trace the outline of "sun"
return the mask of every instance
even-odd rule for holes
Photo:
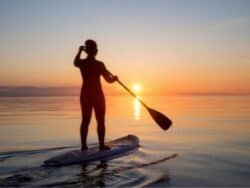
[[[140,93],[141,91],[141,85],[137,83],[133,84],[133,88],[132,86],[134,92],[136,93]]]

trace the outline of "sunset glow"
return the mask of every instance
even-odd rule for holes
[[[209,187],[250,187],[250,32],[250,0],[104,0],[0,0],[0,147],[0,187],[85,187]]]
[[[140,93],[142,89],[140,84],[137,83],[133,85],[133,91],[136,93]]]
[[[50,87],[81,86],[82,81],[78,71],[73,65],[73,59],[79,46],[83,44],[86,39],[91,38],[98,42],[98,50],[97,59],[104,62],[108,70],[119,77],[124,83],[133,83],[137,79],[143,80],[143,85],[148,86],[143,88],[135,83],[132,87],[134,92],[139,93],[143,90],[143,94],[211,94],[215,93],[236,94],[250,94],[250,69],[249,58],[250,40],[249,35],[250,31],[249,18],[250,20],[249,1],[231,1],[227,3],[223,1],[208,1],[204,3],[197,1],[149,1],[137,2],[129,0],[124,3],[117,1],[103,1],[96,3],[89,1],[65,1],[59,3],[55,1],[25,1],[20,2],[0,1],[0,43],[0,86],[33,86]],[[113,85],[108,87],[106,94],[121,94],[125,92],[119,90],[119,93]],[[82,58],[86,57],[83,52]]]

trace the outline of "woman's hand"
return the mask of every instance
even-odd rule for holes
[[[81,52],[85,50],[85,46],[80,46],[79,48],[79,52]]]

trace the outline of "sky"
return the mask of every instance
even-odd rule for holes
[[[108,69],[130,87],[136,83],[141,85],[141,92],[165,94],[180,93],[228,93],[239,94],[250,93],[250,0],[244,0],[129,0],[122,1],[116,0],[99,1],[93,0],[86,1],[80,0],[1,0],[0,5],[0,86],[28,86],[51,87],[80,86],[82,81],[78,69],[73,66],[73,59],[79,47],[87,39],[93,39],[97,41],[99,51],[97,59],[102,60]],[[103,83],[105,87],[110,93],[119,91],[120,87]]]

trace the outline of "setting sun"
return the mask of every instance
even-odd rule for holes
[[[132,88],[133,88],[133,91],[137,93],[141,92],[141,85],[137,83],[135,83]]]

